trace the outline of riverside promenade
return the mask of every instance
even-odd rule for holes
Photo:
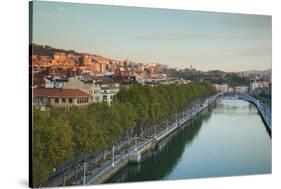
[[[122,152],[115,155],[113,150],[112,155],[112,159],[105,162],[98,168],[91,171],[90,174],[86,175],[78,182],[75,184],[82,184],[86,185],[93,184],[98,184],[106,182],[109,179],[115,174],[130,163],[137,163],[141,160],[141,156],[148,151],[152,150],[156,147],[158,143],[166,138],[180,127],[184,126],[184,123],[193,118],[198,114],[205,109],[210,105],[215,102],[218,97],[222,96],[222,92],[215,95],[206,99],[202,102],[194,105],[190,108],[180,113],[177,120],[173,123],[157,131],[153,137],[149,138],[138,138],[134,141],[139,141],[135,145],[131,146],[127,152]]]

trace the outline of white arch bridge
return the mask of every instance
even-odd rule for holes
[[[223,97],[227,99],[239,99],[247,101],[253,104],[257,107],[259,113],[265,124],[267,130],[271,137],[272,124],[271,126],[271,110],[267,105],[260,101],[245,93],[237,92],[225,92],[221,94],[223,95]]]

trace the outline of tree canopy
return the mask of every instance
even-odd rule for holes
[[[79,156],[85,157],[91,153],[106,149],[116,142],[117,139],[125,135],[129,138],[134,128],[140,127],[143,129],[150,129],[156,124],[171,117],[170,116],[186,107],[192,102],[197,99],[211,95],[216,92],[214,87],[207,81],[202,83],[194,83],[178,85],[161,85],[154,87],[135,85],[128,89],[122,89],[114,98],[111,107],[104,103],[93,103],[86,107],[72,107],[68,109],[64,109],[52,108],[50,112],[44,112],[37,109],[33,109],[33,147],[33,175],[34,187],[43,186],[47,183],[49,173],[52,172],[54,167],[61,166],[67,161],[75,158]]]

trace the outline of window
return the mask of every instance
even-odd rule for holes
[[[103,95],[103,100],[107,100],[107,96],[105,95]]]
[[[64,98],[62,98],[62,103],[66,103],[66,99]]]
[[[57,98],[55,98],[55,103],[59,103],[59,99]]]
[[[72,99],[71,98],[67,100],[69,101],[67,102],[72,103]]]

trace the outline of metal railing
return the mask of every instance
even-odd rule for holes
[[[239,98],[250,102],[256,105],[257,108],[260,113],[260,114],[265,122],[266,126],[270,128],[270,131],[272,127],[271,122],[271,110],[265,103],[261,102],[253,97],[245,93],[237,92],[229,92],[224,94],[236,95]]]

